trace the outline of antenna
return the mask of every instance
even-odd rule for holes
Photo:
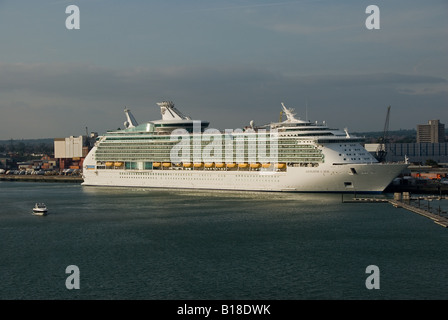
[[[307,99],[306,101],[306,113],[305,120],[308,121],[308,108]]]

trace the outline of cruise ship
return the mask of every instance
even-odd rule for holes
[[[363,139],[349,134],[347,129],[342,130],[329,128],[325,122],[319,123],[301,119],[281,102],[280,121],[261,126],[255,126],[252,120],[244,129],[227,130],[221,131],[209,128],[209,121],[195,120],[179,111],[171,101],[156,103],[160,108],[162,119],[139,124],[128,108],[124,110],[126,118],[123,129],[108,132],[99,137],[83,163],[83,185],[90,186],[211,189],[228,190],[303,192],[368,193],[382,193],[389,183],[407,167],[407,163],[379,163],[362,145]]]

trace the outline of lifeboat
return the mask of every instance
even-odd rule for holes
[[[123,162],[115,162],[114,165],[115,167],[119,167],[123,166]]]
[[[226,165],[223,163],[217,163],[216,162],[215,167],[220,168],[222,168]]]
[[[153,167],[160,167],[161,163],[159,162],[153,162]]]
[[[240,168],[247,168],[248,167],[248,163],[239,163],[238,166]]]
[[[192,163],[183,163],[183,167],[188,168],[192,167]]]
[[[171,163],[169,162],[164,162],[163,165],[163,167],[171,167]]]
[[[236,164],[234,163],[228,163],[225,165],[229,168],[233,168],[236,167]]]
[[[203,163],[194,163],[194,167],[197,168],[201,168],[203,165]]]
[[[112,162],[106,162],[106,166],[109,167],[113,166],[114,163]]]
[[[272,165],[269,163],[263,163],[262,166],[264,168],[268,168]]]
[[[286,165],[285,163],[276,163],[275,166],[276,167],[274,168],[283,169],[287,166]]]
[[[251,163],[250,166],[252,168],[260,168],[261,166],[261,164],[259,163]]]
[[[205,167],[208,168],[209,168],[213,167],[213,163],[205,163]]]

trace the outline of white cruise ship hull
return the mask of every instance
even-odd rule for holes
[[[169,169],[145,170],[96,169],[85,170],[83,185],[88,186],[146,187],[151,188],[176,188],[232,190],[300,192],[373,193],[381,193],[397,175],[406,168],[407,164],[386,164],[374,163],[372,164],[349,164],[312,167],[288,167],[286,171],[222,171],[202,169],[202,170]]]
[[[138,125],[126,109],[127,120],[125,123],[126,129],[109,132],[98,140],[87,156],[83,164],[84,185],[100,186],[206,189],[227,190],[303,192],[381,193],[396,176],[400,174],[407,164],[381,164],[360,144],[364,139],[350,136],[347,130],[342,131],[295,118],[293,111],[282,105],[287,120],[256,128],[252,123],[244,130],[224,130],[206,129],[208,121],[194,121],[180,113],[171,102],[157,103],[161,108],[162,120],[148,122]],[[267,135],[265,127],[270,127]]]

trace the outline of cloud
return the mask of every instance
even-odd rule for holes
[[[250,67],[234,65],[230,66],[199,67],[137,68],[123,70],[79,64],[0,64],[0,91],[4,92],[19,90],[23,90],[61,96],[68,96],[101,97],[107,95],[132,95],[136,93],[142,93],[150,87],[154,87],[160,90],[171,87],[182,90],[190,90],[195,87],[204,86],[209,89],[215,86],[235,87],[243,85],[248,87],[265,83],[281,85],[285,83],[308,86],[355,86],[425,84],[446,84],[447,79],[440,77],[415,74],[387,73],[353,74],[337,74],[311,75],[291,74],[271,71],[267,68],[259,67]]]
[[[371,74],[331,75],[306,76],[301,78],[301,82],[311,84],[326,86],[338,86],[336,87],[345,86],[353,87],[364,86],[381,86],[414,84],[434,84],[447,83],[446,79],[440,77],[421,75],[393,73],[371,73]]]
[[[417,110],[413,118],[424,115],[424,111],[418,111],[418,105],[430,100],[433,108],[440,109],[447,97],[446,78],[413,74],[389,73],[353,74],[337,75],[333,74],[321,75],[284,73],[271,70],[267,67],[253,67],[241,65],[202,67],[193,66],[185,67],[117,69],[80,64],[4,64],[0,65],[0,106],[2,113],[0,124],[0,138],[20,137],[27,138],[37,135],[44,137],[53,137],[82,134],[86,125],[100,132],[121,126],[124,118],[122,111],[125,106],[130,107],[139,122],[158,119],[160,115],[155,103],[162,100],[173,100],[184,113],[198,119],[210,120],[215,128],[234,128],[243,126],[253,119],[259,124],[276,120],[282,100],[287,106],[299,108],[302,114],[306,101],[310,102],[310,112],[315,119],[331,119],[333,124],[342,126],[360,123],[355,117],[372,113],[372,117],[380,117],[374,109],[380,105],[387,104],[414,106]],[[334,113],[336,107],[339,111]]]
[[[204,12],[219,11],[232,10],[249,9],[265,7],[282,6],[294,4],[297,4],[305,2],[309,2],[312,0],[300,0],[298,1],[274,2],[261,4],[260,3],[256,4],[240,5],[233,5],[222,7],[216,7],[198,8],[186,10],[185,12]]]
[[[284,33],[296,35],[316,35],[326,33],[336,34],[334,33],[339,32],[346,30],[352,30],[354,26],[353,24],[349,25],[330,25],[326,26],[322,24],[316,26],[316,24],[307,24],[299,22],[292,22],[288,23],[282,22],[276,22],[271,25],[267,25],[265,26],[267,29],[275,31],[280,33]]]

